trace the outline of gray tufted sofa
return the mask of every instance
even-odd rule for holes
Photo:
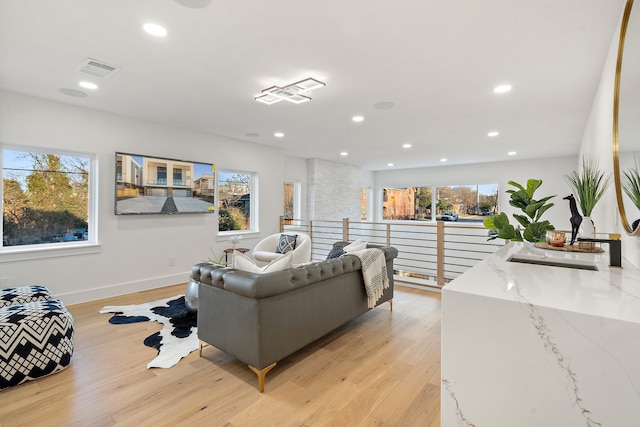
[[[210,344],[247,364],[258,376],[258,389],[263,392],[265,375],[282,359],[356,317],[369,310],[362,276],[360,258],[348,254],[339,258],[309,264],[280,271],[263,274],[252,273],[205,263],[196,264],[193,268],[191,279],[199,282],[198,336],[200,340],[200,356],[204,345]],[[397,249],[386,246],[378,248],[384,252],[390,284],[376,304],[391,301],[393,294],[393,259],[397,257]]]

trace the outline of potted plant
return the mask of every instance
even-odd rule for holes
[[[491,229],[488,240],[492,240],[498,238],[514,241],[543,242],[546,240],[546,231],[556,230],[554,226],[550,224],[548,220],[541,221],[540,218],[547,210],[553,206],[553,203],[547,203],[547,201],[556,196],[548,196],[538,200],[534,199],[534,193],[542,185],[542,180],[532,179],[528,179],[526,188],[523,186],[513,181],[509,181],[508,184],[518,189],[505,191],[510,194],[510,205],[520,209],[525,214],[513,214],[513,216],[519,224],[518,229],[510,224],[507,215],[503,212],[497,215],[488,217],[483,221],[483,225],[487,228]],[[524,228],[522,233],[520,229],[521,225]]]
[[[583,220],[581,226],[583,237],[593,237],[595,233],[595,228],[591,216],[592,211],[605,192],[610,182],[611,175],[605,176],[604,172],[600,170],[597,159],[584,156],[583,158],[581,172],[572,171],[569,175],[565,175],[565,179],[571,188],[581,211],[583,216]]]
[[[226,260],[226,255],[227,255],[224,251],[219,257],[216,253],[212,248],[210,248],[211,256],[210,256],[203,262],[208,262],[208,263],[220,265],[224,266],[228,266],[229,263]]]
[[[196,280],[190,279],[187,285],[185,293],[185,304],[188,310],[192,312],[198,312],[199,284]],[[224,252],[219,257],[216,253],[211,247],[210,249],[211,255],[202,261],[212,264],[223,266],[227,267],[229,263],[226,261],[226,257]]]
[[[638,209],[640,210],[640,171],[636,168],[632,168],[628,170],[623,172],[623,180],[622,185],[623,189],[627,195]],[[640,220],[636,220],[631,227],[635,230],[637,227]]]

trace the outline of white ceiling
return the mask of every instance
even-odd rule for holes
[[[398,168],[440,165],[441,157],[456,164],[571,155],[576,155],[614,31],[621,16],[624,0],[325,0],[317,3],[303,0],[214,0],[206,9],[187,8],[172,0],[0,0],[0,89],[283,148],[293,156],[339,161],[372,170],[387,169],[390,161]],[[267,106],[252,99],[266,87],[291,83],[312,76],[327,85],[310,93],[313,101],[298,105],[285,102]],[[122,68],[107,79],[93,79],[100,87],[96,92],[80,88],[77,83],[89,76],[75,70],[87,56]],[[151,37],[141,29],[145,22],[161,23],[169,32],[165,38]],[[85,90],[88,98],[75,98],[59,93],[60,88]],[[514,85],[510,94],[496,95],[491,90],[502,82]],[[384,110],[373,107],[378,102],[394,102],[395,108]],[[356,114],[366,118],[358,125],[350,120]],[[486,137],[492,129],[501,132],[497,138]],[[274,138],[275,131],[285,132],[285,138]],[[412,149],[400,148],[403,143],[412,143]],[[517,151],[517,156],[507,157],[507,151]]]

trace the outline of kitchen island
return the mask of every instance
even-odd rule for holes
[[[442,427],[462,426],[489,427],[560,426],[600,426],[609,427],[640,426],[640,271],[623,259],[623,268],[608,267],[609,254],[580,254],[539,249],[525,243],[510,243],[444,287],[442,293]],[[515,255],[574,262],[581,269],[506,261]],[[598,271],[582,269],[586,263],[593,263]]]

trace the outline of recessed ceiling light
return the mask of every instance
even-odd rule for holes
[[[412,146],[412,144],[408,143],[406,143],[401,146],[406,149],[413,147]]]
[[[513,156],[517,154],[516,151],[511,151],[507,153],[509,156]]]
[[[275,137],[280,138],[284,137],[284,133],[280,132],[275,132],[274,135]]]
[[[357,122],[361,122],[365,119],[364,118],[363,116],[354,116],[353,118],[352,116],[352,121]]]
[[[499,132],[495,131],[492,131],[488,133],[487,136],[491,137],[495,137],[499,135]]]
[[[88,97],[87,93],[78,90],[66,88],[60,88],[59,91],[60,92],[66,95],[74,97],[83,98]]]
[[[494,88],[494,92],[497,93],[505,93],[511,91],[512,87],[512,86],[508,84],[503,84],[505,85],[500,85]]]
[[[394,165],[394,163],[388,163],[387,166],[389,167],[393,167]]]
[[[84,88],[93,90],[98,89],[98,85],[91,82],[84,81],[80,81],[82,82],[79,82],[79,86],[80,86]]]
[[[446,158],[442,158],[441,157],[440,162],[447,162],[448,159]]]
[[[348,152],[341,152],[340,155],[343,156],[348,156]]]
[[[154,36],[161,37],[163,37],[167,35],[167,30],[163,27],[157,24],[149,23],[143,25],[143,27],[146,32]]]

